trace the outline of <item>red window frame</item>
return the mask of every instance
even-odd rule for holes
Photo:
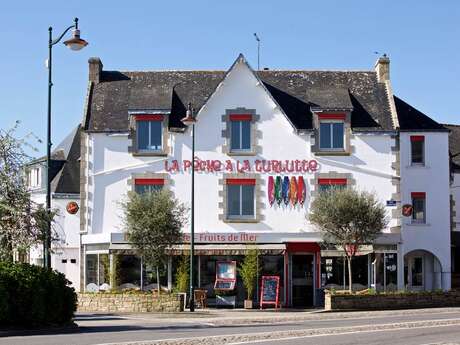
[[[414,136],[410,136],[410,141],[413,142],[418,142],[425,141],[425,136],[421,135],[412,135]]]
[[[136,178],[135,181],[135,185],[164,185],[165,182],[164,179],[160,178]]]
[[[248,178],[230,178],[226,179],[226,184],[229,185],[255,185],[256,183],[256,179]]]
[[[158,114],[141,114],[137,115],[134,115],[134,119],[137,121],[163,121],[164,117],[164,115]]]
[[[321,185],[347,185],[347,179],[345,178],[319,178],[318,180],[318,184]]]
[[[251,121],[252,119],[252,115],[250,114],[230,114],[229,118],[231,122],[232,121]]]
[[[411,194],[411,198],[415,198],[426,199],[426,192],[412,192]]]
[[[321,120],[340,120],[345,121],[346,115],[347,114],[339,113],[336,114],[332,113],[321,113],[323,114],[318,114],[318,118]]]

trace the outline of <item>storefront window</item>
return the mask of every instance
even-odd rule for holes
[[[372,256],[372,287],[379,291],[393,291],[397,290],[397,253],[373,253]]]
[[[397,254],[395,253],[389,253],[385,254],[386,258],[385,262],[386,272],[386,291],[396,291],[397,289]]]
[[[348,289],[348,264],[345,257],[323,257],[321,260],[321,286],[325,288],[344,289]],[[353,288],[359,290],[368,288],[368,258],[367,254],[362,256],[355,256],[352,260],[352,280]]]
[[[86,285],[90,284],[94,284],[98,285],[97,267],[97,263],[98,259],[97,258],[97,254],[87,254],[86,257]]]
[[[153,267],[144,263],[143,266],[143,273],[142,290],[150,290],[157,289],[157,274],[156,267]],[[160,286],[164,287],[168,287],[168,278],[167,265],[162,265],[159,269]]]
[[[134,255],[119,255],[117,272],[118,274],[119,288],[123,289],[136,288],[140,287],[141,270],[140,263],[140,258]]]
[[[110,269],[109,258],[109,254],[99,254],[99,278],[98,285],[100,286],[104,284],[110,284]],[[104,287],[108,288],[107,286]]]

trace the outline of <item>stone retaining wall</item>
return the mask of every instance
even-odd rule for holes
[[[353,295],[343,295],[339,294],[333,295],[326,292],[325,299],[325,310],[382,310],[399,309],[420,308],[443,307],[460,307],[460,291],[451,291],[449,292],[428,292],[397,294]]]
[[[146,293],[145,294],[127,293],[78,293],[78,311],[83,312],[179,312],[183,311],[183,296],[176,294],[169,294],[161,295],[159,299],[155,295]]]

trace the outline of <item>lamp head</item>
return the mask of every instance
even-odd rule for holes
[[[196,118],[194,117],[192,105],[189,101],[185,117],[181,119],[182,123],[183,123],[188,126],[188,125],[192,125],[196,123]]]
[[[63,42],[64,44],[72,50],[77,51],[82,49],[89,44],[88,43],[88,42],[83,39],[80,38],[80,31],[78,28],[78,18],[75,18],[75,27],[72,31],[72,38]]]

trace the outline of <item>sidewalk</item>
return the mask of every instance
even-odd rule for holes
[[[78,318],[90,317],[99,315],[125,317],[131,319],[137,319],[146,321],[153,323],[186,323],[191,324],[196,323],[216,326],[281,323],[286,323],[299,321],[314,320],[344,319],[353,318],[364,318],[372,316],[382,315],[380,316],[391,315],[395,316],[402,315],[412,315],[429,314],[435,312],[458,312],[460,308],[431,308],[425,309],[390,310],[386,311],[364,311],[342,312],[327,312],[322,309],[311,309],[305,310],[285,309],[275,310],[271,309],[265,310],[260,310],[256,309],[250,310],[238,309],[234,310],[230,309],[213,309],[197,310],[192,313],[188,310],[181,313],[118,313],[114,314],[102,313],[76,313]]]

